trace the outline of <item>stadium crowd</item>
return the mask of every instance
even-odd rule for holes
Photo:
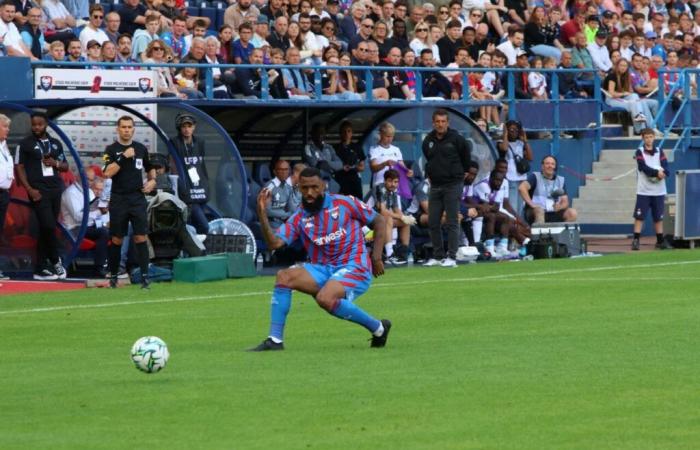
[[[128,69],[133,62],[176,62],[192,65],[175,70],[158,68],[159,95],[195,99],[204,97],[204,69],[197,64],[260,64],[260,68],[213,68],[215,98],[260,98],[262,89],[261,72],[267,70],[270,96],[274,98],[315,98],[314,77],[311,70],[264,68],[263,64],[324,65],[338,67],[321,71],[323,99],[361,100],[370,89],[375,99],[414,99],[418,90],[424,98],[460,99],[465,88],[472,100],[489,101],[475,113],[493,127],[501,125],[502,109],[498,103],[505,93],[504,66],[523,70],[515,78],[515,94],[517,99],[579,98],[591,96],[594,70],[603,79],[602,90],[608,105],[629,110],[637,133],[644,127],[651,127],[659,106],[653,95],[659,88],[669,91],[679,73],[665,73],[659,81],[659,69],[697,68],[700,49],[700,12],[693,2],[668,2],[661,0],[568,0],[527,2],[522,0],[439,0],[423,3],[412,0],[241,0],[218,4],[221,20],[189,15],[185,0],[126,0],[105,12],[105,6],[82,0],[5,0],[0,7],[0,54],[41,60],[85,62],[88,68],[95,62],[116,62]],[[552,92],[552,74],[541,69],[584,68],[591,73],[560,73],[557,92]],[[370,87],[363,70],[341,69],[345,66],[393,67],[397,70],[373,70]],[[481,72],[470,72],[463,87],[463,76],[453,68],[481,68]],[[417,77],[411,67],[437,68]]]

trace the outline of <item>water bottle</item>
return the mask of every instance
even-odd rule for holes
[[[263,268],[263,263],[264,261],[262,253],[258,253],[256,260],[256,269],[259,274],[262,270]]]
[[[414,264],[414,257],[412,252],[409,252],[407,258],[407,265],[408,267],[412,267]]]

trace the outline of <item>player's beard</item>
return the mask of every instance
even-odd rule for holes
[[[302,204],[303,208],[308,212],[312,214],[317,214],[322,208],[325,199],[325,195],[319,195],[314,201],[310,203],[303,199]]]

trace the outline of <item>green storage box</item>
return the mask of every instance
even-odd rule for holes
[[[173,269],[173,278],[177,281],[191,282],[195,283],[199,282],[226,279],[228,274],[228,258],[224,255],[209,255],[207,256],[178,259],[174,260]]]
[[[228,269],[228,278],[236,278],[255,277],[257,274],[252,254],[245,253],[222,253],[227,259]]]

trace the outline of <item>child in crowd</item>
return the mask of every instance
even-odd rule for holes
[[[198,69],[195,67],[184,67],[174,77],[179,92],[185,94],[190,99],[197,99],[204,98],[204,95],[196,89],[199,81]]]
[[[528,88],[534,100],[545,100],[548,98],[547,93],[547,82],[543,74],[535,70],[529,72],[528,77]],[[543,62],[541,57],[534,57],[532,64],[532,69],[543,69]]]

